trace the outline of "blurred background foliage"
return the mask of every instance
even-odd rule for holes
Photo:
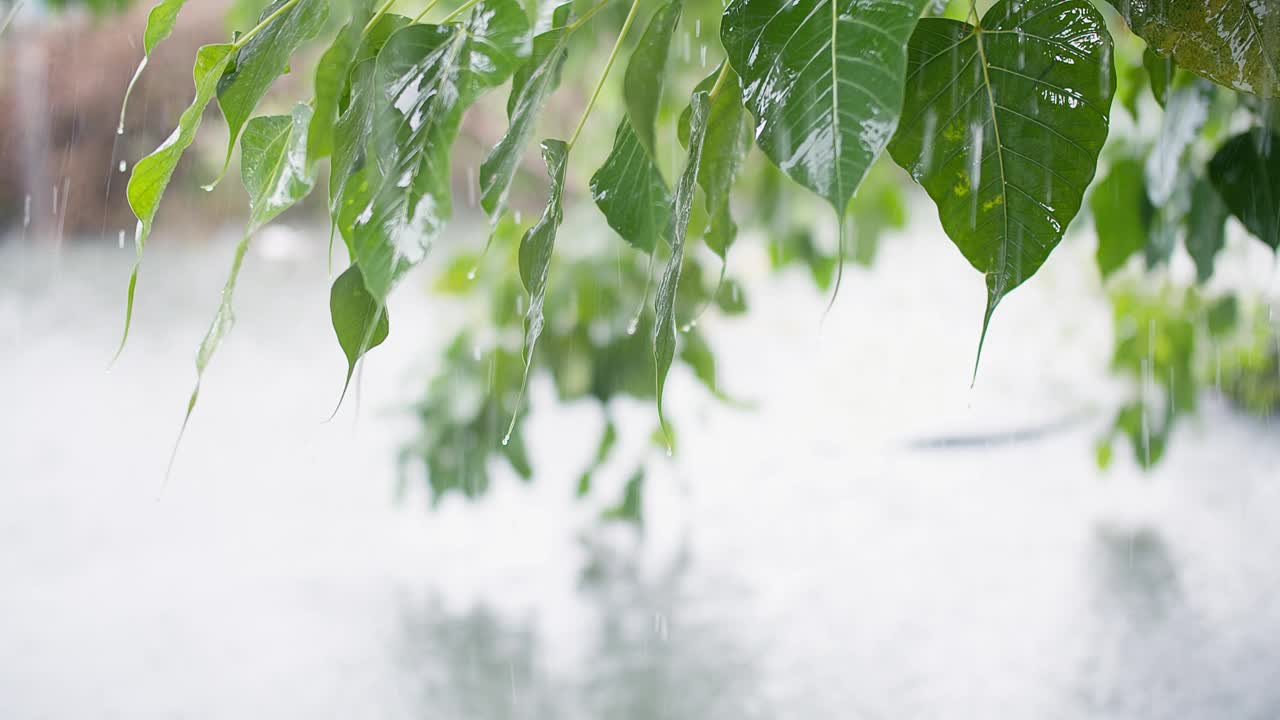
[[[1109,140],[1083,217],[1072,226],[1076,234],[1092,223],[1098,238],[1098,272],[1114,310],[1115,348],[1110,371],[1132,391],[1113,411],[1114,419],[1096,448],[1100,466],[1114,463],[1117,442],[1128,446],[1136,463],[1147,469],[1161,462],[1177,422],[1194,414],[1202,391],[1220,392],[1246,413],[1270,416],[1280,407],[1276,325],[1261,297],[1239,294],[1231,281],[1214,276],[1214,262],[1238,227],[1209,181],[1209,164],[1227,139],[1251,127],[1272,128],[1273,105],[1201,80],[1150,52],[1106,3],[1098,3],[1112,26],[1119,84]],[[515,214],[496,225],[484,249],[447,242],[433,290],[456,299],[466,317],[414,407],[421,429],[402,450],[402,489],[423,483],[434,503],[453,493],[476,500],[491,487],[496,462],[505,463],[522,479],[534,478],[518,396],[522,375],[521,342],[525,292],[514,270],[518,237],[543,200],[543,169],[535,156],[529,156],[511,192]],[[648,257],[621,242],[577,242],[579,235],[556,252],[546,307],[548,322],[534,361],[535,372],[550,380],[560,401],[590,399],[605,409],[593,460],[576,484],[580,496],[594,492],[593,475],[619,451],[611,407],[624,400],[652,400],[656,381],[649,340],[653,319],[654,268]],[[765,242],[773,270],[803,272],[824,292],[832,288],[838,254],[832,230],[814,222],[825,206],[786,178],[758,152],[751,152],[736,187],[736,207],[745,242]],[[716,355],[697,323],[704,312],[728,317],[748,311],[750,298],[711,250],[702,245],[690,251],[679,292],[683,341],[678,360],[713,398],[734,403],[733,392],[717,384]],[[847,260],[871,267],[880,247],[926,206],[919,188],[886,155],[874,168],[844,217],[848,230]],[[683,159],[674,128],[692,87],[721,61],[706,39],[719,37],[720,3],[690,3],[685,12],[659,117],[660,166],[670,182]],[[601,13],[591,32],[574,34],[562,88],[543,115],[544,136],[565,137],[626,14],[625,4],[615,3]],[[503,130],[505,98],[495,92],[468,114],[455,156],[457,195],[475,205],[475,167]],[[605,160],[622,106],[620,82],[605,85],[599,110],[588,125],[570,173],[568,206],[589,206],[586,171]],[[650,451],[624,460],[627,483],[606,517],[639,522],[645,468],[672,450],[654,422]],[[262,0],[236,0],[224,8],[228,32],[250,28],[267,4]],[[82,6],[103,16],[127,10],[128,0],[49,0],[52,9]],[[297,84],[306,85],[319,49],[315,45],[291,71]],[[968,14],[968,2],[950,0],[943,13],[961,20]],[[404,0],[395,10],[412,16],[424,3]],[[548,9],[529,0],[529,14],[545,22]],[[698,201],[691,229],[707,226]],[[601,218],[590,216],[594,237],[606,226]],[[128,20],[133,35],[141,31],[136,11]],[[340,23],[346,12],[332,12],[330,23]],[[105,201],[115,203],[108,178]],[[571,211],[568,226],[582,226]]]

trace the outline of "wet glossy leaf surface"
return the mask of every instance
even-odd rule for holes
[[[944,19],[924,19],[911,39],[907,97],[900,129],[889,149],[894,159],[923,185],[937,205],[944,229],[970,263],[986,276],[987,298],[983,336],[998,302],[1042,266],[1079,210],[1085,190],[1094,177],[1098,156],[1108,134],[1110,108],[1115,86],[1110,39],[1101,16],[1087,0],[1003,0],[983,17],[980,32],[967,23]]]
[[[489,215],[496,215],[505,204],[506,195],[537,122],[538,115],[547,99],[559,84],[561,71],[567,56],[566,48],[569,32],[566,27],[571,7],[567,4],[557,7],[553,14],[553,27],[533,39],[531,52],[527,61],[516,70],[507,104],[509,127],[499,142],[491,151],[481,165],[479,174],[482,206]]]
[[[563,220],[563,197],[568,157],[568,148],[564,141],[549,139],[542,142],[542,150],[547,172],[551,182],[547,204],[538,222],[527,231],[521,240],[519,248],[519,271],[522,282],[529,295],[529,306],[525,318],[524,358],[526,379],[537,342],[542,333],[545,321],[544,309],[550,266],[558,230]]]
[[[1198,282],[1205,283],[1212,277],[1216,256],[1225,245],[1226,235],[1226,222],[1230,213],[1214,185],[1205,178],[1199,178],[1193,188],[1185,243],[1196,267]]]
[[[1156,53],[1171,56],[1178,66],[1228,87],[1269,97],[1280,91],[1280,11],[1272,0],[1108,0],[1127,21],[1134,32],[1143,38]]]
[[[721,40],[731,65],[741,79],[745,104],[755,118],[756,143],[774,163],[798,183],[823,197],[841,214],[874,161],[884,149],[897,126],[902,106],[907,61],[905,47],[928,0],[737,0],[727,7],[722,23]]]
[[[217,91],[218,103],[230,130],[230,140],[223,166],[223,173],[231,159],[233,148],[245,124],[274,81],[285,72],[291,57],[303,44],[317,36],[328,20],[329,4],[326,0],[299,0],[289,8],[285,6],[294,0],[277,0],[263,11],[261,21],[271,20],[241,47],[233,61],[233,66],[219,81]]]
[[[162,145],[135,165],[128,184],[127,193],[130,206],[138,220],[135,241],[136,258],[129,282],[127,294],[125,326],[120,348],[124,347],[130,329],[136,285],[144,249],[163,195],[183,154],[192,143],[203,118],[205,110],[215,94],[218,81],[231,58],[233,47],[228,44],[202,46],[197,54],[194,69],[196,95],[189,107],[182,114],[177,128]]]
[[[695,87],[695,91],[712,92],[722,71],[727,73],[717,92],[710,98],[708,125],[698,177],[698,186],[702,188],[707,220],[702,232],[707,245],[723,259],[736,237],[738,228],[732,216],[730,205],[731,193],[745,156],[751,145],[750,119],[743,105],[741,83],[731,68],[722,68],[714,71]],[[688,146],[692,107],[686,107],[679,120],[678,131],[682,145]]]
[[[1209,168],[1210,179],[1232,214],[1254,235],[1274,250],[1280,245],[1280,149],[1277,145],[1280,138],[1264,130],[1255,130],[1229,139],[1212,159]]]
[[[671,256],[664,271],[655,296],[655,319],[652,338],[657,376],[656,396],[660,422],[664,425],[662,400],[666,379],[676,352],[678,326],[676,316],[676,301],[683,268],[686,239],[710,112],[708,96],[705,91],[696,91],[691,101],[690,136],[686,165],[677,184],[673,200]]]

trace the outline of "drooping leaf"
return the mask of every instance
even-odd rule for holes
[[[1145,246],[1151,210],[1145,187],[1143,163],[1134,158],[1124,158],[1112,166],[1108,174],[1093,189],[1090,198],[1090,208],[1094,219],[1097,238],[1096,260],[1101,275],[1105,278],[1124,265],[1127,260]]]
[[[697,183],[703,191],[707,220],[703,233],[707,246],[724,260],[730,247],[736,238],[738,228],[733,219],[730,207],[731,192],[744,158],[750,146],[750,119],[744,108],[740,80],[730,67],[722,66],[702,80],[694,90],[711,92],[708,125]],[[692,107],[686,107],[679,119],[678,132],[682,145],[688,146]],[[726,73],[720,83],[721,73]]]
[[[212,99],[218,82],[232,55],[233,46],[229,44],[206,45],[197,52],[194,68],[195,97],[190,105],[181,115],[177,128],[161,146],[135,164],[128,184],[127,195],[130,206],[138,220],[135,236],[136,257],[128,285],[125,326],[117,357],[123,349],[128,337],[138,276],[145,246],[163,195],[183,154],[193,141],[207,106]]]
[[[1216,255],[1225,246],[1226,230],[1226,222],[1230,212],[1215,188],[1206,178],[1199,178],[1193,187],[1185,239],[1186,247],[1195,264],[1198,282],[1205,283],[1212,277]]]
[[[1144,50],[1143,57],[1143,64],[1149,76],[1149,81],[1153,96],[1163,109],[1166,105],[1169,91],[1173,80],[1175,68],[1172,59],[1154,52],[1149,47]]]
[[[250,221],[248,232],[253,233],[308,195],[314,186],[314,179],[307,162],[308,132],[313,120],[313,111],[309,105],[299,103],[290,115],[256,117],[249,122],[241,139],[242,153],[242,179],[250,197]]]
[[[249,122],[241,139],[242,153],[242,180],[249,194],[250,220],[244,236],[237,246],[230,272],[224,286],[216,314],[200,345],[196,359],[197,380],[189,400],[183,424],[184,431],[197,402],[204,373],[222,340],[234,324],[232,301],[238,275],[252,236],[261,227],[306,196],[315,183],[306,163],[307,130],[311,122],[311,107],[300,103],[291,115],[257,117]]]
[[[617,441],[617,428],[612,420],[608,420],[591,464],[580,475],[576,491],[577,498],[585,497],[590,491],[594,474],[604,465]]]
[[[520,393],[521,405],[528,380],[534,351],[545,324],[544,309],[550,265],[554,250],[556,236],[563,219],[563,196],[569,147],[562,140],[546,139],[541,144],[542,154],[551,183],[547,203],[540,218],[521,238],[518,255],[520,280],[529,296],[529,304],[525,317],[523,358],[525,367]],[[513,415],[512,429],[516,419]]]
[[[515,72],[507,105],[509,127],[499,142],[490,152],[481,165],[479,175],[482,208],[492,216],[498,214],[504,205],[509,187],[518,167],[525,148],[536,125],[537,117],[547,99],[559,84],[562,67],[567,56],[567,43],[570,33],[567,23],[571,7],[565,3],[554,10],[552,27],[533,39],[530,58]]]
[[[937,205],[943,227],[970,264],[985,275],[988,292],[982,338],[1000,301],[1041,267],[1080,208],[1084,192],[1094,177],[1098,156],[1108,134],[1111,102],[1115,87],[1111,40],[1101,16],[1087,0],[1000,0],[981,21],[981,27],[946,19],[924,19],[911,39],[908,89],[901,126],[889,149],[894,159],[922,184]]]
[[[1151,202],[1157,207],[1162,206],[1170,200],[1180,179],[1185,182],[1186,174],[1183,170],[1187,154],[1199,135],[1209,117],[1210,104],[1212,100],[1212,86],[1200,81],[1181,85],[1172,91],[1168,98],[1160,132],[1155,144],[1148,156],[1146,167],[1146,183]]]
[[[768,157],[795,181],[827,200],[841,216],[860,182],[891,139],[901,114],[907,65],[906,43],[929,0],[736,0],[725,10],[720,35],[728,60],[741,79],[745,104],[756,121],[756,142]]]
[[[260,101],[277,78],[284,73],[294,52],[305,43],[320,33],[328,17],[329,3],[325,0],[276,0],[264,10],[260,22],[266,23],[258,32],[246,41],[236,54],[233,66],[219,81],[217,91],[218,103],[229,127],[230,139],[221,171],[225,173],[241,131]]]
[[[710,105],[707,91],[696,91],[691,101],[690,136],[686,165],[677,183],[673,199],[671,241],[671,255],[664,271],[655,296],[655,319],[653,331],[653,344],[656,372],[656,397],[659,420],[665,430],[666,424],[663,414],[663,393],[667,376],[676,352],[677,337],[676,298],[683,268],[685,245],[699,170],[702,159],[710,112]]]
[[[1270,98],[1280,91],[1280,22],[1275,5],[1268,0],[1108,0],[1126,20],[1135,33],[1142,37],[1154,52],[1172,57],[1177,66],[1234,89]]]
[[[496,86],[513,70],[527,40],[527,22],[515,0],[491,0],[476,7],[465,25],[412,25],[394,33],[378,55],[370,77],[362,74],[358,79],[370,83],[370,88],[353,88],[353,108],[356,93],[369,93],[368,120],[369,136],[362,167],[343,186],[336,220],[353,258],[360,265],[368,290],[381,302],[404,273],[422,259],[452,213],[449,154],[464,111],[483,90]],[[345,167],[351,152],[341,142],[341,162]]]
[[[156,47],[171,35],[178,16],[187,0],[163,0],[152,7],[148,15],[147,25],[143,37],[144,55],[131,78],[124,95],[118,128],[118,134],[123,134],[129,100],[136,85],[149,62],[150,57]],[[15,5],[14,10],[9,19],[14,15],[19,7]]]
[[[315,98],[312,125],[308,135],[308,163],[312,164],[333,154],[334,132],[340,113],[340,104],[361,43],[364,25],[368,22],[367,3],[361,1],[360,8],[366,12],[356,11],[352,18],[338,33],[317,63],[314,82]]]
[[[658,238],[667,235],[670,217],[670,192],[659,168],[641,144],[629,120],[625,118],[619,123],[612,149],[604,164],[590,179],[590,188],[593,199],[611,227],[628,243],[637,249],[647,253],[654,251]]]
[[[331,292],[330,302],[331,320],[340,346],[348,362],[348,367],[342,393],[344,397],[357,363],[367,352],[383,343],[389,335],[389,322],[387,308],[367,291],[359,266],[353,264],[335,280]]]
[[[673,34],[683,12],[684,0],[673,0],[657,9],[633,53],[627,67],[623,87],[627,118],[644,150],[652,157],[656,157],[656,122],[667,74],[666,69]]]
[[[1237,136],[1225,142],[1210,162],[1209,169],[1210,179],[1232,214],[1253,234],[1274,250],[1280,245],[1280,150],[1277,146],[1280,138],[1265,130],[1254,130]]]
[[[603,511],[600,518],[604,521],[609,521],[630,523],[638,528],[643,528],[644,523],[643,508],[643,493],[645,477],[645,469],[643,465],[636,469],[625,484],[622,498],[618,504]]]

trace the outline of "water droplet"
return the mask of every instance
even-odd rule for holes
[[[124,173],[127,171],[127,161],[121,160],[119,164],[119,172]]]
[[[474,280],[477,275],[477,268],[473,267],[468,272],[466,276],[468,280]]]
[[[508,446],[511,438],[510,431],[504,437],[502,441],[502,446]]]
[[[119,231],[118,238],[118,247],[122,250],[125,246],[126,233],[123,229]]]

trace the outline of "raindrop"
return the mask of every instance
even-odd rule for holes
[[[511,434],[509,431],[504,437],[502,442],[503,447],[508,446],[511,438]]]
[[[472,267],[468,272],[466,276],[468,280],[474,280],[477,275],[477,267]]]
[[[123,229],[119,231],[118,238],[118,247],[123,250],[125,246],[126,233]]]
[[[31,194],[26,194],[24,202],[24,210],[23,223],[24,229],[29,228],[31,221]]]
[[[127,171],[127,163],[125,160],[121,160],[119,164],[119,172],[124,173]]]

